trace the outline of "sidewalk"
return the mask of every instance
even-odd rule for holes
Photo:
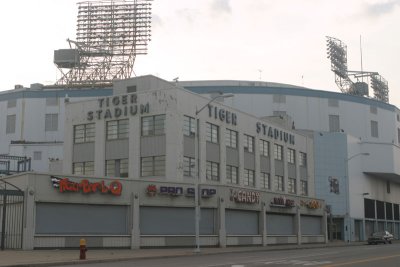
[[[0,267],[11,266],[15,267],[30,266],[34,266],[38,267],[77,264],[122,261],[127,260],[149,258],[175,257],[196,255],[193,248],[179,248],[147,249],[134,250],[124,249],[114,250],[116,249],[88,249],[87,256],[87,260],[79,260],[79,249],[73,250],[35,250],[31,251],[11,250],[0,251]],[[235,247],[221,248],[207,247],[201,248],[200,255],[208,254],[229,253],[234,253],[252,251],[290,250],[295,249],[302,249],[345,246],[365,245],[365,242],[355,242],[348,244],[340,241],[326,244],[314,244],[292,245],[270,245],[266,247]]]

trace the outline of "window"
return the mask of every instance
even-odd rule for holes
[[[126,159],[107,160],[106,159],[105,170],[106,176],[121,177],[128,177],[128,159],[124,158]]]
[[[371,120],[371,137],[376,137],[376,138],[380,137],[378,135],[378,122],[376,121]]]
[[[58,104],[58,98],[56,97],[49,97],[47,98],[46,99],[46,106],[57,106]]]
[[[268,141],[260,140],[259,144],[260,150],[260,154],[261,156],[265,156],[268,157],[269,155],[269,143]]]
[[[161,176],[165,175],[165,156],[153,156],[151,157],[142,157],[141,160],[141,175],[142,177],[149,176]]]
[[[287,152],[287,159],[288,163],[293,164],[295,164],[295,150],[291,149],[288,149]]]
[[[82,175],[93,175],[94,173],[94,162],[92,161],[88,162],[77,162],[73,163],[73,174]]]
[[[232,184],[238,184],[238,167],[227,165],[226,168],[226,177],[227,183]]]
[[[15,133],[16,123],[16,115],[7,115],[6,128],[6,134],[8,134]]]
[[[15,99],[11,99],[7,101],[7,108],[11,108],[16,107],[16,104],[17,100]]]
[[[396,129],[398,130],[398,144],[400,144],[400,128]]]
[[[286,111],[273,111],[273,116],[279,117],[281,118],[286,117],[287,114]]]
[[[307,154],[302,152],[299,152],[299,165],[304,167],[307,166]]]
[[[260,180],[261,186],[261,188],[268,189],[270,189],[270,175],[269,173],[261,172]]]
[[[74,127],[74,143],[81,143],[90,142],[94,142],[95,138],[95,124],[93,123],[88,123],[90,124],[86,124],[76,125]]]
[[[328,99],[328,106],[331,107],[339,107],[339,101],[336,99]]]
[[[209,180],[219,181],[219,163],[208,161],[206,163],[206,179]]]
[[[45,117],[45,131],[57,131],[58,129],[58,114],[46,114]]]
[[[294,178],[288,178],[288,192],[294,194],[296,194],[296,179]]]
[[[255,171],[253,170],[248,169],[244,169],[244,179],[243,181],[245,186],[250,186],[254,187],[255,185]]]
[[[277,94],[273,95],[273,103],[286,103],[286,95],[275,95]]]
[[[253,153],[254,151],[254,137],[250,136],[245,134],[244,137],[244,150],[248,152]]]
[[[274,144],[274,159],[278,160],[282,160],[283,159],[282,154],[283,156],[283,146],[276,144]]]
[[[375,106],[370,106],[370,113],[375,114],[379,113],[378,112],[377,107]]]
[[[300,193],[305,196],[308,195],[308,190],[307,181],[305,181],[301,180],[300,183],[300,188],[301,192]]]
[[[195,175],[195,159],[190,157],[184,157],[184,176],[194,177]]]
[[[214,143],[218,143],[219,139],[218,140],[219,132],[219,127],[216,125],[210,123],[206,123],[207,128],[206,129],[206,141]]]
[[[225,136],[226,146],[229,147],[233,148],[237,148],[237,143],[238,133],[235,131],[228,129],[226,129]]]
[[[165,117],[166,119],[165,113],[161,115],[142,117],[142,136],[148,136],[161,135],[165,134]]]
[[[136,93],[137,89],[136,85],[131,85],[133,86],[127,86],[127,93]]]
[[[128,138],[129,130],[129,121],[128,119],[124,119],[122,120],[117,120],[107,121],[106,126],[107,140],[112,140],[119,139]]]
[[[332,132],[340,132],[340,126],[339,115],[329,115],[329,131]]]
[[[42,152],[40,151],[34,151],[33,154],[33,160],[41,160],[42,158]]]
[[[284,178],[283,176],[275,175],[275,190],[278,191],[284,191]]]
[[[193,118],[188,116],[184,116],[184,125],[183,129],[184,135],[189,136],[195,136],[196,130],[196,120]]]
[[[390,185],[390,181],[386,181],[387,193],[390,193],[391,191]]]

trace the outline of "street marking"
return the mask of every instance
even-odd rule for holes
[[[360,260],[346,262],[334,264],[329,265],[325,265],[322,267],[331,267],[342,266],[355,264],[359,263],[370,262],[380,260],[388,259],[393,258],[400,257],[400,254],[397,255],[387,256],[386,256],[371,258]]]
[[[280,260],[282,261],[277,261],[263,262],[263,264],[267,265],[271,264],[280,265],[296,265],[309,266],[313,266],[326,264],[333,263],[330,261],[312,261],[294,260]]]

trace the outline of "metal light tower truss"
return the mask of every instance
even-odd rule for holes
[[[370,76],[370,79],[371,87],[374,91],[374,98],[381,101],[385,102],[389,102],[388,91],[389,93],[388,86],[388,82],[381,76],[377,74]]]
[[[378,72],[364,71],[349,71],[347,65],[347,47],[341,40],[327,36],[327,48],[328,58],[331,62],[331,69],[335,74],[335,81],[336,83],[343,93],[360,96],[368,96],[368,84],[364,81],[364,77],[370,78],[371,87],[374,91],[374,98],[384,102],[388,102],[388,83]],[[356,82],[353,82],[350,78],[350,76],[356,78]]]
[[[343,42],[338,39],[331,37],[327,36],[327,56],[329,60],[330,58],[331,64],[331,69],[335,74],[335,82],[343,93],[350,93],[353,86],[353,83],[348,76],[347,59],[347,46]]]
[[[82,85],[111,83],[113,79],[125,79],[131,76],[136,55],[140,55],[147,54],[147,45],[150,40],[151,10],[151,0],[135,0],[129,1],[113,0],[108,0],[104,1],[87,1],[78,3],[78,9],[76,41],[68,40],[71,49],[64,49],[56,50],[54,54],[54,62],[61,72],[63,76],[56,84]]]

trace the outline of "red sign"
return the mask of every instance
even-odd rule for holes
[[[97,192],[104,193],[111,193],[111,194],[116,196],[120,196],[122,191],[122,184],[118,181],[113,181],[107,186],[104,181],[92,183],[85,179],[80,182],[79,183],[70,181],[68,178],[64,178],[60,180],[59,181],[59,192],[74,192],[93,193]]]

